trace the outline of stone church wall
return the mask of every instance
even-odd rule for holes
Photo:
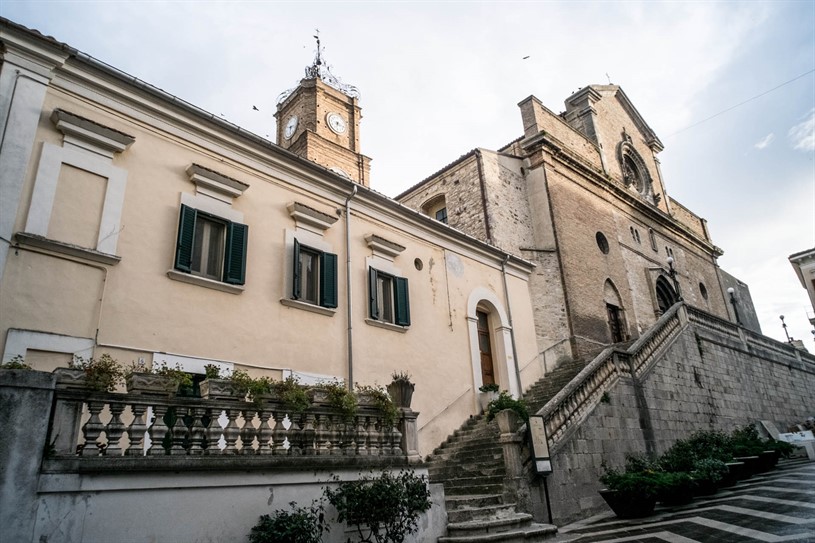
[[[603,462],[613,467],[622,467],[627,453],[662,453],[677,440],[697,430],[721,430],[728,432],[736,427],[762,420],[773,421],[780,429],[803,420],[815,411],[815,357],[802,353],[801,360],[782,353],[783,347],[768,339],[745,332],[741,339],[705,328],[690,326],[685,329],[651,370],[638,380],[622,379],[608,392],[609,402],[598,404],[578,428],[553,448],[552,461],[554,471],[548,481],[553,516],[556,525],[608,510],[598,493]]]

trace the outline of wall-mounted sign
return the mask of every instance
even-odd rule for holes
[[[530,416],[529,424],[532,454],[534,459],[536,473],[545,475],[553,472],[549,452],[543,417],[539,415]]]

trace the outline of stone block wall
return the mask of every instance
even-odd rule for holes
[[[688,325],[649,371],[638,379],[622,378],[608,393],[608,403],[598,403],[584,421],[553,447],[552,460],[554,471],[548,481],[553,516],[556,524],[562,524],[606,510],[606,506],[598,493],[603,463],[616,467],[623,467],[626,454],[643,452],[661,454],[677,440],[697,430],[721,430],[729,433],[732,429],[761,420],[771,420],[781,429],[811,416],[815,410],[815,357],[805,354],[798,357],[781,353],[782,347],[767,349],[746,335],[739,339],[702,326]],[[772,347],[772,340],[763,337],[762,342]]]

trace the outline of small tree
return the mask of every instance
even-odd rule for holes
[[[251,530],[249,537],[250,543],[321,543],[323,532],[329,530],[325,522],[323,501],[313,501],[308,508],[299,506],[293,501],[289,503],[289,510],[278,509],[271,515],[262,515],[258,523]]]
[[[334,490],[328,487],[324,488],[324,495],[338,511],[338,521],[356,525],[361,542],[374,543],[402,543],[407,535],[413,533],[417,530],[419,515],[431,508],[430,494],[425,477],[416,476],[412,470],[401,470],[397,476],[386,471],[377,476],[365,476],[356,481],[343,482]]]

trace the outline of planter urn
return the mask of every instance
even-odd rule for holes
[[[69,368],[56,368],[53,372],[56,377],[56,382],[59,388],[63,389],[78,390],[88,390],[92,388],[89,384],[84,370]]]
[[[396,380],[387,386],[387,390],[394,404],[398,408],[410,408],[415,385],[409,381],[403,380]]]
[[[482,412],[486,412],[488,407],[489,403],[498,398],[498,392],[492,391],[487,392],[479,392],[479,402]]]
[[[495,418],[498,424],[501,434],[515,433],[521,425],[521,418],[515,410],[511,409],[504,409],[496,414]]]
[[[201,397],[205,399],[218,400],[233,399],[238,399],[234,389],[232,381],[228,379],[206,379],[200,383]]]
[[[599,491],[600,494],[618,518],[624,519],[639,518],[648,516],[653,513],[656,503],[656,496],[633,496],[628,493],[621,493],[616,490],[603,489]]]
[[[178,382],[171,377],[149,373],[133,373],[126,377],[126,386],[128,393],[138,394],[148,396],[154,396],[169,397],[175,395],[178,389]]]

